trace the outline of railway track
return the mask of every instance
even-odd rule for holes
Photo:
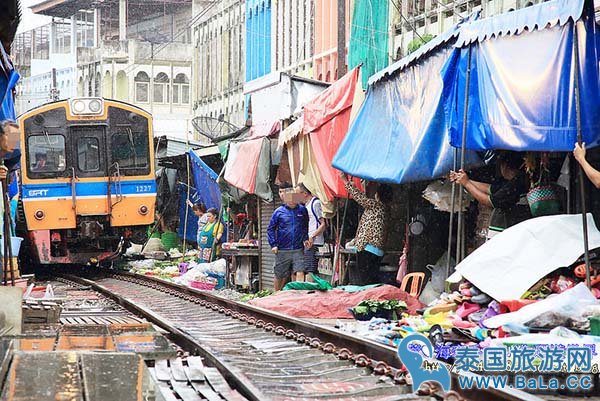
[[[223,376],[223,380],[251,400],[388,400],[446,400],[450,401],[469,400],[542,400],[537,397],[518,391],[495,389],[444,393],[441,388],[425,387],[417,395],[412,392],[399,368],[394,349],[377,343],[356,338],[311,323],[222,298],[210,293],[196,290],[152,278],[124,273],[111,273],[101,278],[88,279],[72,276],[63,276],[65,280],[87,285],[168,331],[175,342],[192,353],[201,355],[209,365],[215,366]]]

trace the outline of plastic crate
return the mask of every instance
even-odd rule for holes
[[[216,284],[197,281],[191,281],[190,285],[193,289],[194,288],[202,290],[214,290],[216,286]]]

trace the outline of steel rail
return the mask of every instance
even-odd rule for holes
[[[107,277],[142,285],[175,296],[255,326],[264,330],[308,345],[325,353],[335,354],[339,359],[353,361],[357,366],[372,369],[375,374],[391,376],[397,384],[407,384],[395,348],[366,339],[350,335],[300,319],[215,295],[209,292],[195,289],[152,277],[125,272],[117,272],[111,271]],[[252,400],[264,400],[269,398],[250,382],[241,378],[241,371],[236,367],[224,361],[187,333],[153,311],[132,301],[89,279],[75,276],[62,274],[64,278],[90,286],[99,292],[111,298],[121,305],[139,314],[155,324],[168,331],[179,345],[201,355],[211,362],[243,395]],[[539,397],[514,389],[499,389],[495,388],[471,390],[460,389],[458,374],[452,373],[452,388],[456,390],[446,393],[437,386],[426,386],[421,389],[420,395],[427,395],[450,401],[466,400],[477,401],[543,401]]]

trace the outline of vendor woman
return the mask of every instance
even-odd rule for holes
[[[354,285],[365,285],[378,283],[378,277],[380,264],[384,253],[383,249],[385,243],[387,227],[387,207],[392,199],[392,191],[391,187],[385,184],[380,184],[377,189],[373,197],[368,196],[357,188],[347,177],[345,173],[341,172],[340,176],[343,181],[348,192],[357,203],[365,209],[360,219],[354,240],[352,241],[357,250],[357,265],[349,267],[349,284]]]
[[[491,184],[471,180],[463,170],[457,172],[451,171],[450,179],[464,187],[480,204],[493,208],[488,231],[488,239],[507,228],[531,217],[527,203],[521,200],[527,193],[529,188],[527,176],[522,168],[524,163],[522,155],[516,152],[503,151],[498,153],[496,158],[499,176],[499,180]]]
[[[203,263],[207,263],[211,262],[211,256],[213,249],[218,256],[220,252],[220,246],[219,244],[224,231],[223,223],[217,222],[219,213],[216,208],[209,208],[206,213],[208,221],[202,230],[199,236],[199,247],[200,249],[199,262]]]

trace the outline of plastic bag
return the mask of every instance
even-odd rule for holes
[[[576,286],[560,294],[552,296],[532,304],[523,307],[515,312],[498,315],[487,320],[483,323],[490,328],[496,328],[508,323],[524,324],[550,311],[569,317],[573,321],[580,321],[589,305],[597,305],[600,303],[585,285],[583,282]]]
[[[447,252],[438,259],[435,265],[426,265],[427,269],[431,271],[431,279],[427,283],[419,298],[421,302],[427,305],[439,298],[439,297],[444,291],[444,285],[446,278],[446,266]],[[451,272],[455,265],[455,261],[452,257],[450,260]]]
[[[426,189],[423,192],[423,198],[429,201],[433,205],[435,209],[446,212],[451,212],[452,188],[452,184],[448,179],[443,182],[439,181],[435,181],[428,185]],[[473,198],[469,193],[464,192],[462,198],[462,212],[466,211]],[[464,189],[459,185],[456,185],[455,194],[455,204],[454,211],[459,212],[459,191]]]

